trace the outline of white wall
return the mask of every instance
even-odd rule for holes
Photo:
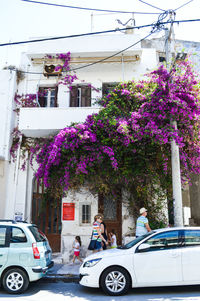
[[[0,83],[1,81],[0,90],[0,218],[4,218],[6,205],[7,191],[9,188],[9,183],[7,179],[9,171],[10,150],[11,144],[10,134],[13,129],[14,125],[14,114],[13,110],[14,108],[13,101],[15,90],[15,73],[11,72],[7,70],[0,70]]]
[[[1,159],[9,160],[10,138],[10,133],[12,129],[13,125],[13,114],[14,116],[13,110],[14,108],[13,103],[13,99],[15,91],[15,73],[11,72],[7,70],[1,70],[0,73],[0,83],[1,81],[0,90],[0,127],[1,131],[0,138],[0,159],[3,160]]]
[[[48,41],[37,43],[33,43],[29,46],[28,51],[29,57],[38,57],[42,54],[48,54],[67,53],[69,50],[73,55],[77,56],[77,54],[81,55],[86,57],[94,53],[98,56],[101,56],[100,53],[105,52],[109,53],[110,52],[117,52],[122,50],[132,45],[140,40],[140,36],[136,34],[124,34],[114,33],[112,34],[108,34],[96,35],[64,39],[59,40],[59,42],[52,41]],[[134,49],[141,49],[140,43],[126,51],[127,52],[132,53]]]

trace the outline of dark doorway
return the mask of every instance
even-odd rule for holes
[[[38,228],[44,232],[48,239],[53,252],[60,252],[61,238],[61,201],[50,198],[48,200],[44,200],[43,196],[44,190],[44,185],[39,185],[36,180],[35,182],[32,201],[32,222],[38,226]]]
[[[112,231],[112,229],[114,229],[116,233],[117,240],[117,244],[121,246],[122,238],[122,205],[121,198],[116,199],[112,196],[99,194],[98,211],[98,212],[103,214],[104,218],[104,221],[106,225],[108,233]]]

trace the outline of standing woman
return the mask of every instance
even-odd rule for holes
[[[92,240],[96,240],[96,242],[95,247],[93,252],[95,253],[96,252],[102,251],[102,241],[106,243],[108,242],[106,241],[101,233],[101,227],[102,217],[100,215],[96,215],[94,218],[93,229]]]
[[[107,230],[106,225],[103,220],[103,216],[102,214],[98,214],[102,217],[101,228],[101,233],[104,238],[106,241],[107,243],[108,239]],[[107,245],[103,240],[102,243],[103,250],[107,249]]]

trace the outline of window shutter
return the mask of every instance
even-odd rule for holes
[[[56,86],[55,89],[55,98],[54,107],[58,107],[57,97],[58,95],[58,86]]]
[[[81,89],[81,107],[90,107],[91,105],[91,87],[86,86],[82,86]]]
[[[46,106],[45,101],[44,92],[45,94],[45,88],[39,88],[38,103],[39,101],[40,107],[45,107]],[[41,96],[40,94],[41,92]]]
[[[78,94],[78,88],[74,86],[72,86],[72,90],[70,92],[70,107],[77,107],[78,105],[78,98],[77,100]]]

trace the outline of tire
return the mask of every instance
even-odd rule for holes
[[[3,274],[2,284],[4,288],[8,293],[12,294],[16,294],[24,292],[27,289],[29,284],[29,280],[27,274],[22,270],[18,268],[14,268],[5,272],[4,276]]]
[[[124,269],[120,267],[114,267],[114,266],[109,268],[104,271],[101,277],[100,284],[101,287],[105,293],[114,296],[121,295],[127,293],[128,289],[129,290],[131,283],[130,277],[127,271]]]

